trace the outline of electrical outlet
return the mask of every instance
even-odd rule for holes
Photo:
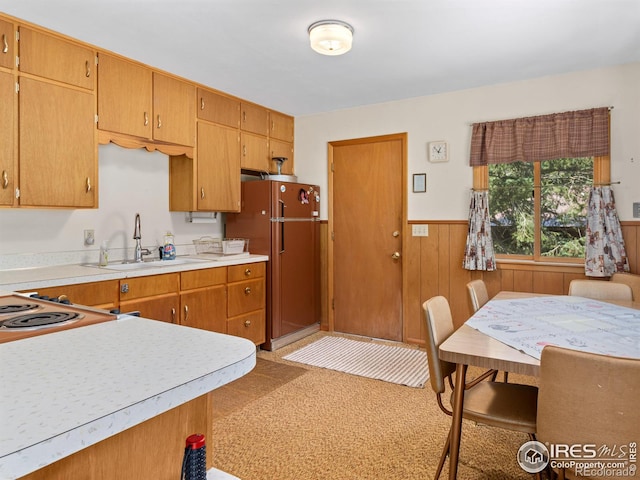
[[[640,202],[634,202],[633,205],[633,218],[640,218]]]
[[[88,230],[84,230],[84,245],[87,246],[94,245],[95,241],[94,229],[86,229]]]
[[[428,232],[428,224],[415,224],[413,225],[412,226],[412,236],[416,237],[417,236],[426,237],[429,235]]]

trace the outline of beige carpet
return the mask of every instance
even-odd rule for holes
[[[398,480],[429,479],[433,477],[451,419],[437,408],[434,394],[430,388],[417,389],[320,368],[303,366],[306,371],[300,375],[300,365],[281,360],[283,356],[325,335],[321,332],[275,352],[258,352],[260,364],[288,364],[296,369],[290,379],[281,382],[274,388],[265,388],[265,394],[256,396],[235,409],[217,417],[214,423],[214,438],[209,444],[213,452],[215,466],[244,480],[359,480],[372,479]],[[465,420],[458,479],[532,479],[516,464],[516,451],[527,439],[526,435],[476,425]],[[528,377],[510,375],[510,381],[531,381]],[[447,467],[440,478],[446,478]],[[230,395],[222,391],[219,395]]]

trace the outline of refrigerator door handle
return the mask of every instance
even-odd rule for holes
[[[285,205],[284,201],[279,199],[280,207],[280,231],[280,253],[284,253],[285,251],[285,226],[284,222],[285,212]]]

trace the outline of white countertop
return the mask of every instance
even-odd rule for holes
[[[209,255],[192,255],[184,258],[202,260],[195,263],[178,263],[172,264],[170,260],[145,264],[145,268],[137,270],[118,271],[95,265],[64,265],[40,267],[21,268],[6,270],[0,270],[0,290],[11,291],[19,291],[34,290],[41,288],[127,278],[217,267],[228,266],[268,261],[269,257],[264,255],[253,255],[236,257],[232,256],[215,258]]]
[[[0,416],[0,479],[12,479],[29,473],[193,399],[240,377],[252,370],[255,365],[255,344],[245,339],[162,322],[127,316],[118,320],[0,344],[0,402],[3,406]]]

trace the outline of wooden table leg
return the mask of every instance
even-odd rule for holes
[[[451,440],[449,456],[450,456],[449,469],[449,480],[456,480],[460,445],[462,422],[462,416],[464,396],[465,378],[466,377],[467,365],[457,363],[456,372],[454,398],[451,432]]]

